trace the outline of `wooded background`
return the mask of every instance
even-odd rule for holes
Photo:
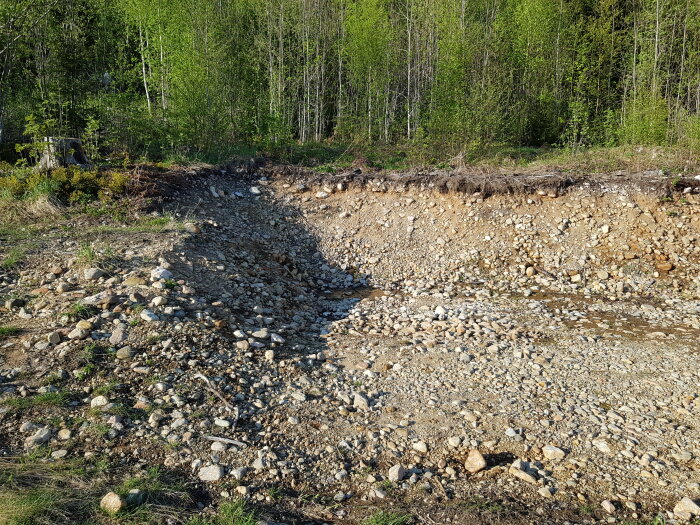
[[[0,156],[15,159],[14,144],[45,135],[84,137],[89,149],[120,152],[151,158],[226,151],[232,144],[313,142],[415,144],[453,153],[494,144],[579,146],[629,144],[679,144],[700,148],[700,2],[696,0],[0,0]]]

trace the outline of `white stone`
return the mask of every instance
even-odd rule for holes
[[[210,466],[204,467],[199,470],[198,476],[201,481],[214,482],[220,480],[224,474],[224,470],[222,466],[218,465],[212,465]]]

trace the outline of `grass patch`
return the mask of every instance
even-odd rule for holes
[[[407,525],[411,520],[411,516],[406,514],[394,513],[381,510],[375,513],[363,521],[363,525]]]
[[[15,525],[35,525],[48,524],[60,520],[66,520],[65,508],[71,506],[79,501],[62,492],[49,489],[34,489],[22,493],[16,492],[11,492],[0,489],[0,522]]]
[[[0,326],[0,341],[4,338],[19,334],[21,331],[21,329],[17,327],[8,325],[6,326]]]
[[[254,512],[247,509],[245,503],[240,500],[235,502],[222,504],[219,508],[216,516],[210,517],[195,517],[188,521],[187,525],[257,525],[257,518]]]
[[[66,406],[70,399],[70,395],[66,392],[61,391],[57,392],[49,392],[28,397],[13,397],[0,401],[2,405],[17,411],[24,410],[34,407],[45,407],[54,406],[59,407]]]
[[[79,302],[77,302],[70,307],[66,313],[72,320],[82,320],[87,319],[91,317],[97,313],[97,309],[93,307],[85,305]]]
[[[184,490],[182,479],[176,472],[158,468],[150,469],[142,474],[124,479],[124,469],[114,468],[103,457],[87,460],[79,458],[55,462],[44,462],[40,456],[25,456],[21,458],[0,458],[0,523],[16,525],[54,525],[58,524],[109,525],[144,525],[170,523],[186,523],[192,514],[192,500]],[[99,501],[105,493],[111,490],[125,496],[132,487],[144,490],[147,500],[141,505],[128,508],[115,516],[108,516],[99,509]],[[243,521],[244,525],[256,523]],[[232,521],[222,523],[238,523]]]
[[[22,247],[14,247],[5,255],[0,263],[0,267],[5,270],[11,270],[15,268],[20,265],[24,258],[26,254],[26,250]]]

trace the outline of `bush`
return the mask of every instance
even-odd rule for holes
[[[16,168],[7,172],[0,172],[0,197],[9,197],[17,199],[28,198],[35,198],[43,195],[53,197],[66,204],[84,203],[97,199],[108,200],[117,196],[125,194],[128,188],[129,178],[127,173],[109,172],[100,173],[96,170],[83,170],[76,167],[57,168],[50,172],[38,172],[28,168]]]

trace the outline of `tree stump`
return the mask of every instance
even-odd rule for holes
[[[39,162],[39,166],[41,170],[52,170],[60,167],[77,166],[84,169],[89,168],[91,164],[84,150],[81,140],[76,138],[67,138],[45,137],[45,147]]]

